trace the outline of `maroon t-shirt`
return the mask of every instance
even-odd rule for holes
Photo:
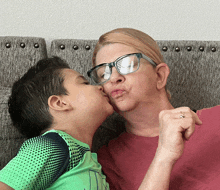
[[[185,148],[182,157],[178,160],[173,169],[171,175],[170,190],[215,190],[220,189],[220,106],[197,111],[197,114],[204,124],[196,127],[195,131],[190,140],[185,143]],[[98,152],[98,160],[101,164],[104,172],[110,185],[111,190],[117,189],[118,190],[136,190],[140,185],[154,157],[158,144],[158,137],[146,137],[138,136],[125,132],[116,139],[112,140],[108,145],[101,148]]]

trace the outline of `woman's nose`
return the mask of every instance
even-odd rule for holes
[[[116,68],[114,66],[112,69],[112,73],[110,77],[110,80],[112,83],[116,83],[123,82],[125,78],[124,79],[124,75],[122,75],[119,73],[118,72]]]

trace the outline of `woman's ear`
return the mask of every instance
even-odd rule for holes
[[[53,95],[49,97],[48,100],[48,104],[51,110],[52,109],[58,111],[64,111],[71,110],[72,108],[72,107],[69,103],[68,104],[62,96],[54,95]]]
[[[159,64],[158,64],[156,68],[157,76],[158,77],[157,80],[157,89],[159,90],[165,87],[167,82],[168,77],[170,72],[170,70],[167,64],[165,63],[161,63]]]

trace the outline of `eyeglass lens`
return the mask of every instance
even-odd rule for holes
[[[135,55],[132,55],[125,57],[117,61],[116,64],[117,71],[121,74],[127,74],[133,72],[137,70],[139,65],[139,58]],[[100,83],[105,81],[109,79],[111,75],[111,71],[110,66],[106,64],[101,67],[98,67],[98,68],[94,70],[92,74],[95,81],[96,82]]]

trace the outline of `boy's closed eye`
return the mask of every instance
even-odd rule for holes
[[[83,76],[80,75],[76,78],[83,82],[83,84],[90,85],[89,81]]]
[[[83,84],[90,85],[89,81],[84,78],[83,79]]]
[[[89,85],[91,84],[87,81],[86,81],[82,83],[85,83],[83,84]]]

